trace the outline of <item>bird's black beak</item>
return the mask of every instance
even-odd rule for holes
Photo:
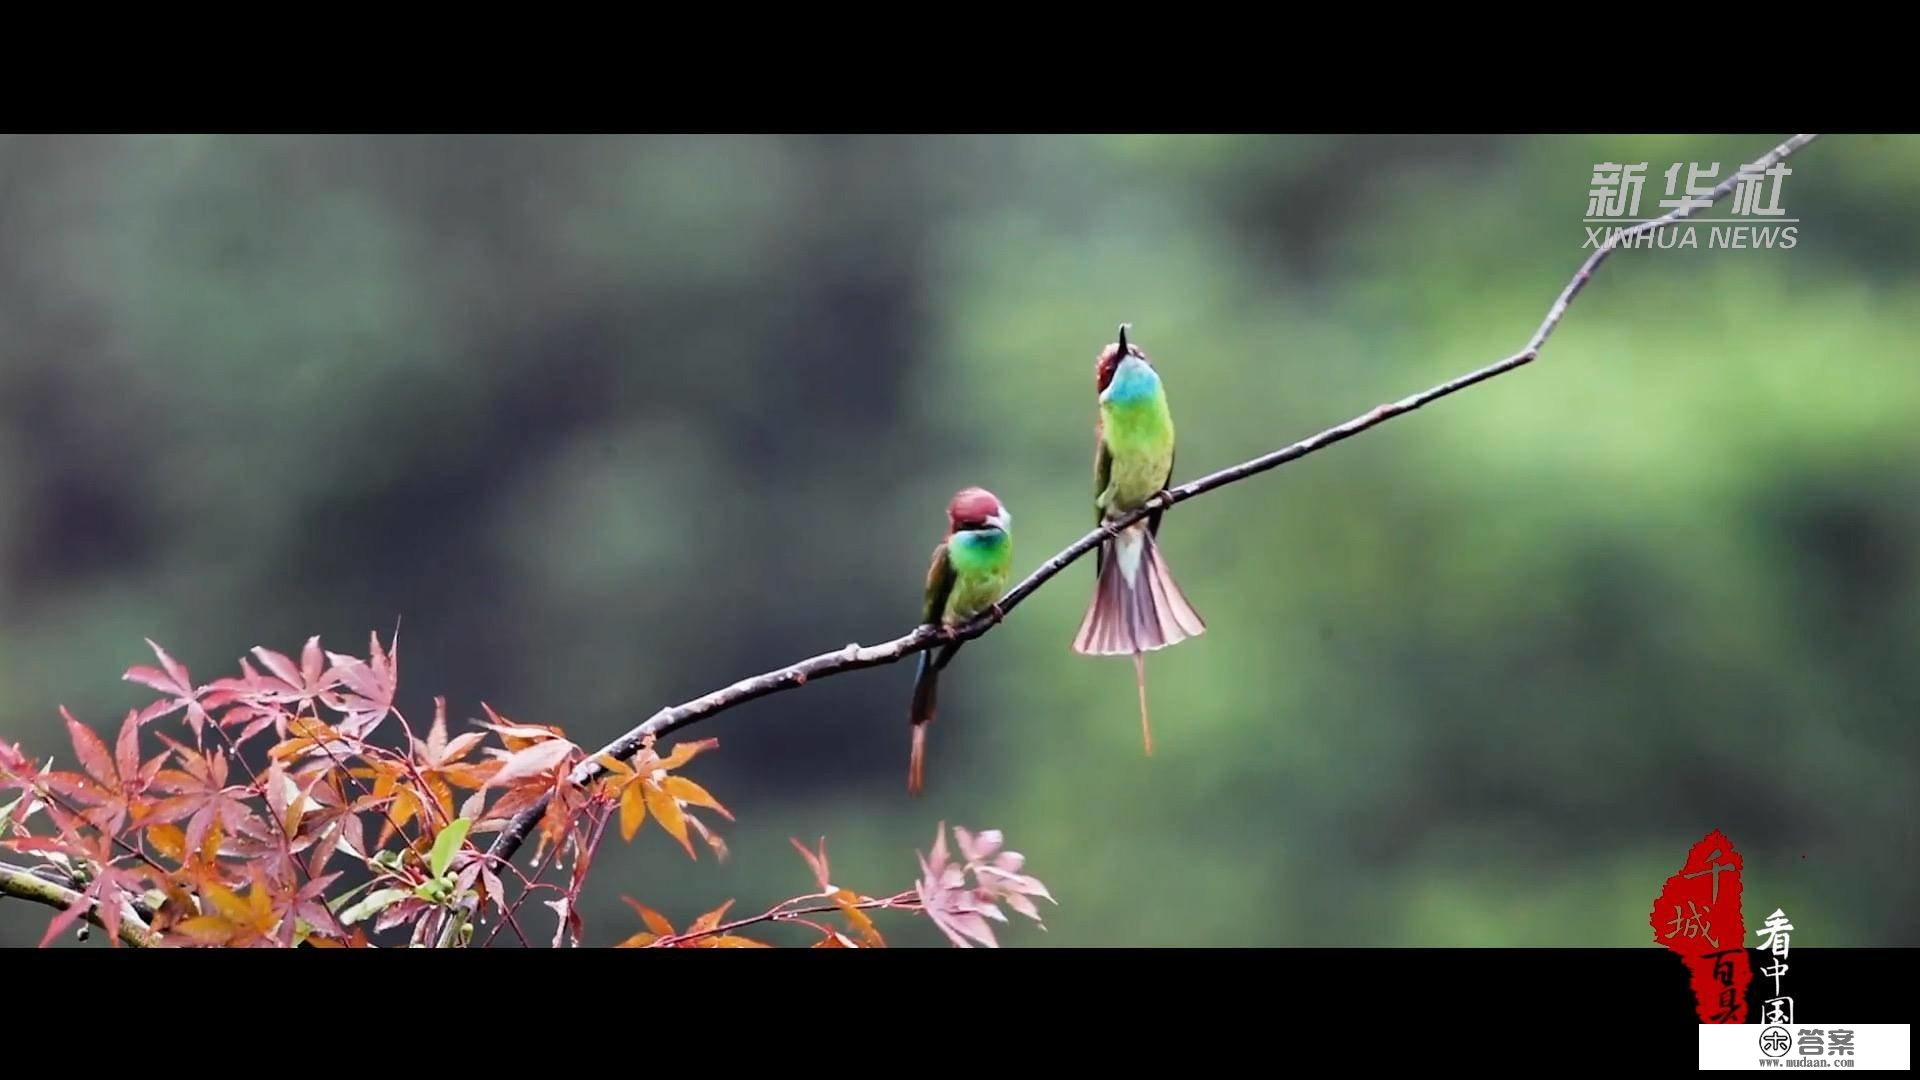
[[[1118,342],[1120,354],[1123,358],[1130,353],[1129,347],[1126,334],[1128,328],[1128,324],[1121,324],[1118,329]]]

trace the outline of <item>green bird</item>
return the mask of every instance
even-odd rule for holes
[[[1146,754],[1152,755],[1152,742],[1146,699],[1143,654],[1203,633],[1206,625],[1178,587],[1156,543],[1162,513],[1158,510],[1103,542],[1096,553],[1097,587],[1072,647],[1085,655],[1131,655],[1134,660]],[[1167,488],[1175,461],[1175,431],[1163,383],[1143,350],[1127,342],[1125,325],[1120,326],[1117,342],[1104,347],[1095,366],[1098,401],[1095,466],[1095,521],[1104,523],[1133,511]]]
[[[948,535],[935,549],[927,577],[922,623],[942,626],[949,641],[936,654],[931,650],[921,652],[909,711],[912,737],[908,782],[909,792],[918,795],[924,785],[925,729],[935,716],[938,675],[951,661],[963,642],[952,639],[951,629],[990,610],[1000,616],[998,601],[1008,588],[1012,566],[1011,515],[991,492],[972,486],[955,494],[947,507]]]

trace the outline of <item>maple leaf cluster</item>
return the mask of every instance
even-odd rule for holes
[[[682,741],[663,754],[649,738],[629,760],[588,755],[557,727],[511,720],[483,703],[484,718],[453,735],[441,697],[423,737],[395,704],[399,667],[398,637],[384,644],[375,633],[364,658],[325,650],[315,636],[293,657],[260,646],[239,661],[239,674],[201,684],[160,645],[148,642],[159,666],[132,666],[122,678],[162,695],[125,716],[111,745],[62,707],[74,767],[61,768],[0,742],[0,848],[37,860],[30,872],[71,891],[77,899],[54,916],[40,944],[93,922],[110,938],[164,947],[365,947],[379,944],[466,945],[490,922],[486,945],[504,931],[532,945],[519,912],[536,893],[557,918],[552,946],[580,943],[580,892],[610,824],[630,843],[650,821],[697,860],[696,840],[723,859],[728,848],[707,814],[732,822],[731,811],[681,770],[718,740]],[[883,907],[925,914],[957,944],[996,944],[985,920],[1006,921],[1000,903],[1038,921],[1032,897],[1052,899],[993,832],[954,831],[962,860],[949,858],[943,824],[919,884],[888,897],[872,897],[830,884],[824,839],[816,852],[801,848],[819,888],[754,917],[725,921],[731,900],[677,931],[664,916],[629,899],[647,927],[623,946],[750,947],[765,944],[736,931],[753,924],[782,922],[814,928],[823,947],[877,947],[886,943],[867,912]],[[541,806],[532,873],[489,855],[477,840]]]
[[[1008,922],[998,904],[1003,903],[1043,927],[1033,896],[1055,902],[1039,879],[1019,873],[1025,863],[1023,854],[1003,850],[1003,837],[999,830],[987,830],[976,836],[957,826],[953,832],[962,858],[955,862],[946,850],[944,824],[930,855],[921,857],[922,877],[914,891],[928,916],[957,947],[970,947],[969,940],[990,947],[998,946],[989,921]]]
[[[626,808],[641,805],[691,854],[689,828],[722,854],[725,843],[690,807],[731,816],[707,790],[674,772],[716,741],[684,743],[663,759],[647,745],[632,764],[607,760],[610,779],[589,787],[571,780],[585,753],[557,727],[516,722],[483,705],[487,719],[454,736],[442,698],[423,737],[397,707],[398,645],[372,635],[365,658],[324,650],[318,637],[307,640],[297,659],[260,646],[240,662],[238,675],[201,684],[161,646],[149,641],[158,666],[132,666],[123,679],[159,692],[160,699],[126,714],[112,746],[62,708],[73,751],[72,769],[34,761],[17,747],[0,744],[0,847],[41,860],[36,872],[75,889],[80,900],[54,917],[41,944],[88,917],[117,941],[124,918],[139,918],[162,946],[363,946],[404,931],[412,944],[471,939],[467,913],[525,938],[515,911],[532,892],[555,892],[564,930],[578,940],[577,894],[607,820],[617,810],[630,841],[644,819]],[[545,867],[564,852],[571,870],[563,883],[547,883],[487,856],[475,841],[551,795],[539,832]],[[182,724],[171,734],[161,728],[170,717]]]
[[[676,931],[665,917],[629,897],[622,898],[639,913],[646,928],[621,943],[621,947],[760,947],[766,944],[738,932],[757,923],[786,923],[804,926],[818,934],[813,948],[882,948],[886,942],[867,912],[881,908],[923,913],[958,947],[999,945],[987,920],[1008,921],[998,905],[1002,902],[1043,927],[1033,897],[1055,902],[1039,879],[1023,874],[1024,856],[1003,849],[1003,836],[997,829],[975,834],[956,826],[953,832],[963,858],[956,863],[947,852],[945,823],[941,823],[930,856],[920,856],[923,878],[910,888],[886,897],[869,896],[832,884],[824,837],[816,851],[792,841],[814,876],[818,891],[785,900],[759,915],[725,922],[732,900],[700,916],[684,930]],[[838,914],[845,925],[835,925],[829,917]]]

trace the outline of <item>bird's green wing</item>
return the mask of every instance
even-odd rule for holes
[[[1156,537],[1164,511],[1163,507],[1151,513],[1148,518],[1150,534]],[[1169,451],[1169,464],[1167,473],[1162,482],[1161,489],[1165,490],[1171,483],[1171,479],[1174,472],[1174,463],[1177,456],[1177,447]]]
[[[948,555],[948,544],[944,541],[935,548],[927,579],[922,623],[940,623],[943,618],[948,598],[954,582],[954,574]]]
[[[1097,503],[1101,495],[1105,492],[1110,481],[1112,458],[1110,451],[1105,441],[1103,433],[1097,433],[1096,442],[1096,453],[1094,465],[1095,484],[1094,489],[1095,499],[1096,525],[1104,519],[1106,510]]]
[[[1096,524],[1102,523],[1105,516],[1105,509],[1099,505],[1100,496],[1107,488],[1110,480],[1112,457],[1104,438],[1104,432],[1097,430],[1096,435],[1095,480],[1095,510]],[[1096,567],[1096,581],[1102,571],[1104,563],[1104,544],[1095,549]]]

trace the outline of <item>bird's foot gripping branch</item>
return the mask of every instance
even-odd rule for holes
[[[579,944],[581,892],[609,827],[631,842],[650,819],[691,858],[704,846],[723,859],[728,851],[713,819],[733,820],[725,806],[685,772],[716,740],[684,741],[662,754],[648,735],[629,756],[596,755],[590,780],[573,780],[589,756],[558,728],[509,720],[483,705],[486,718],[456,735],[450,732],[443,698],[423,736],[395,706],[399,648],[374,637],[365,658],[325,651],[316,637],[295,658],[259,647],[234,676],[202,685],[156,644],[157,667],[129,668],[124,678],[160,692],[161,699],[127,713],[111,743],[63,710],[73,751],[71,767],[0,743],[0,851],[0,894],[57,908],[41,943],[98,925],[114,943],[135,946],[345,946],[491,943],[504,932],[520,943]],[[1034,898],[1052,899],[995,832],[952,831],[961,856],[950,856],[943,823],[911,886],[879,898],[831,883],[825,849],[801,850],[818,888],[751,917],[724,921],[732,900],[677,930],[666,917],[629,898],[645,927],[621,943],[637,947],[733,947],[810,939],[823,947],[872,947],[886,943],[871,913],[884,910],[927,916],[955,945],[998,944],[988,920],[1007,921],[1003,906],[1038,921]],[[539,847],[531,874],[480,849],[474,837],[501,829],[536,806]],[[538,896],[553,930],[530,929],[526,900]]]

